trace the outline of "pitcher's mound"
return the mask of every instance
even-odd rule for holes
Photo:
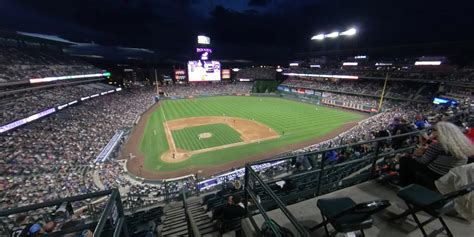
[[[212,133],[202,133],[198,135],[199,140],[200,139],[204,139],[211,138],[212,137]]]

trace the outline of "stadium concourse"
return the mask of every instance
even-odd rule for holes
[[[194,174],[178,179],[148,182],[127,173],[123,160],[118,160],[120,149],[139,117],[155,103],[156,87],[148,85],[120,89],[101,80],[84,80],[75,84],[53,83],[51,87],[38,88],[22,86],[18,89],[11,82],[34,78],[92,74],[104,71],[55,50],[41,48],[4,45],[0,48],[1,117],[0,124],[7,125],[24,118],[29,118],[24,126],[3,126],[0,138],[0,191],[0,208],[4,210],[114,188],[120,191],[125,209],[130,211],[143,210],[148,207],[165,206],[167,202],[177,199],[183,189],[192,195],[216,192],[220,195],[204,199],[208,212],[214,212],[226,202],[225,197],[241,195],[245,172],[241,166],[206,178]],[[386,136],[391,136],[423,129],[439,121],[450,121],[464,129],[472,124],[472,118],[468,107],[445,107],[432,105],[431,100],[441,83],[446,83],[446,93],[457,97],[459,101],[472,98],[472,88],[465,88],[458,93],[457,88],[474,80],[472,69],[420,70],[415,69],[390,75],[398,80],[390,81],[385,92],[386,98],[378,113],[378,105],[384,82],[373,78],[384,78],[387,73],[361,69],[345,70],[334,68],[311,69],[305,68],[288,69],[283,73],[293,73],[279,85],[289,89],[271,95],[302,101],[310,101],[319,99],[290,90],[303,88],[320,92],[325,101],[351,102],[352,109],[358,109],[357,105],[367,105],[372,111],[371,116],[350,129],[329,140],[294,151],[286,155],[296,154],[295,158],[258,166],[258,172],[264,181],[271,181],[282,175],[302,173],[317,169],[320,161],[301,156],[304,152],[319,151],[339,146],[355,144]],[[253,82],[220,82],[214,83],[179,85],[162,85],[163,96],[174,98],[183,98],[220,95],[250,95],[253,87]],[[26,220],[17,215],[2,217],[2,236],[18,225],[41,223],[44,227],[52,222],[56,227],[48,231],[57,230],[67,219],[45,219],[53,211],[48,208],[29,212]],[[332,151],[328,157],[332,165],[357,161],[374,153],[378,148],[372,142]],[[86,220],[97,218],[97,213],[107,204],[102,200],[94,200],[93,209],[90,199],[73,203],[71,208],[83,210],[75,217]],[[238,73],[242,77],[270,80],[276,75],[268,69],[244,68]],[[306,75],[298,76],[297,73],[337,75],[347,73],[358,75],[360,80],[315,79]],[[394,139],[383,144],[381,152],[388,152],[410,145]],[[33,115],[52,108],[55,112],[41,118]],[[369,165],[365,164],[346,173],[347,177]],[[155,217],[152,222],[156,226],[161,222]],[[326,103],[337,108],[339,104]],[[400,79],[413,80],[408,83]]]

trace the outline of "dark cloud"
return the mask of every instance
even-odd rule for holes
[[[236,58],[261,60],[291,57],[294,53],[312,50],[358,48],[431,42],[439,42],[473,39],[473,6],[450,4],[437,0],[428,2],[407,0],[391,1],[368,0],[362,1],[325,0],[159,0],[50,0],[46,1],[28,0],[0,0],[0,28],[57,35],[76,42],[94,42],[101,45],[143,48],[149,48],[164,57],[171,58],[194,56],[195,36],[202,33],[209,35],[212,39],[215,55],[219,58]],[[311,36],[316,33],[343,30],[352,26],[358,27],[360,34],[353,39],[337,43],[327,42],[320,44],[310,41]]]

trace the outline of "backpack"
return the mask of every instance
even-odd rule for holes
[[[279,232],[282,237],[294,237],[294,234],[288,229],[284,227],[282,227],[277,223],[273,220],[269,220],[271,221],[266,221],[262,224],[261,231],[263,237],[272,237],[277,236],[273,232],[270,226],[273,226]]]

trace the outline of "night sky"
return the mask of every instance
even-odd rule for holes
[[[470,41],[474,39],[474,6],[470,1],[374,0],[238,0],[48,0],[0,0],[0,29],[56,35],[71,41],[98,44],[93,47],[81,46],[88,53],[100,53],[100,47],[105,46],[109,49],[119,47],[145,48],[154,51],[153,55],[162,60],[183,60],[192,56],[197,35],[202,33],[211,37],[214,50],[214,58],[225,59],[245,59],[257,62],[267,62],[287,60],[300,52],[323,50],[328,46],[309,41],[312,35],[322,32],[341,31],[353,26],[358,27],[359,33],[356,37],[342,41],[337,44],[337,48],[359,48],[456,41]]]

